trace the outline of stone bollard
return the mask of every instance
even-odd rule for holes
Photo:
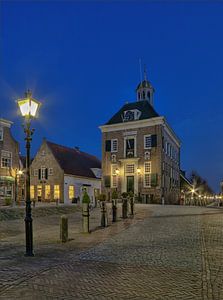
[[[134,215],[134,198],[130,198],[130,205],[131,213],[130,213],[133,217]]]
[[[62,215],[61,217],[60,230],[60,238],[63,243],[67,242],[68,240],[68,219],[66,215]]]
[[[83,229],[83,233],[89,233],[89,204],[87,203],[82,203],[82,211],[83,221],[82,225]]]
[[[117,218],[117,210],[116,201],[114,200],[112,200],[112,222],[116,222]]]
[[[101,227],[106,227],[108,226],[107,215],[106,206],[104,201],[102,201],[101,204]]]
[[[127,218],[128,206],[128,202],[127,198],[123,198],[122,209],[122,218],[125,219]]]

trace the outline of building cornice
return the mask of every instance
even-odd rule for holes
[[[73,177],[77,179],[82,179],[80,180],[84,179],[97,181],[101,181],[102,179],[101,178],[97,178],[89,177],[81,176],[77,175],[69,174],[64,173],[64,178],[65,176],[69,177]]]
[[[163,126],[166,131],[171,137],[174,140],[178,147],[180,147],[180,140],[174,132],[163,116],[159,116],[161,117],[156,117],[148,119],[129,122],[120,123],[116,124],[104,125],[98,127],[100,128],[102,133],[112,132],[126,130],[130,130],[153,126],[158,125],[163,125]]]
[[[10,128],[13,123],[14,122],[4,119],[0,118],[0,126],[9,127]]]
[[[162,124],[163,117],[156,117],[152,118],[144,120],[138,120],[130,122],[126,122],[114,124],[106,125],[99,126],[102,132],[110,132],[124,130],[138,129],[139,128],[151,126],[158,125]]]

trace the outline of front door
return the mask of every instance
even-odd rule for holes
[[[127,192],[128,192],[132,191],[134,194],[134,176],[127,176]]]

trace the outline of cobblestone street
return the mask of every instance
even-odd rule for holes
[[[22,229],[24,221],[18,220],[1,222],[1,233],[6,232],[0,243],[0,299],[161,299],[208,299],[219,300],[223,299],[223,270],[222,266],[223,258],[223,210],[198,207],[145,205],[137,205],[135,218],[124,221],[119,218],[118,222],[105,229],[98,228],[99,218],[99,210],[95,208],[91,214],[91,234],[87,235],[81,234],[81,213],[77,211],[69,216],[69,236],[71,240],[64,245],[58,242],[59,228],[59,217],[52,216],[35,219],[34,224],[35,258],[23,258],[24,240]],[[15,227],[17,232],[13,234]]]

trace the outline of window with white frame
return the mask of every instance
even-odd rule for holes
[[[8,151],[2,150],[1,153],[1,167],[3,168],[7,168],[12,166],[12,153]]]
[[[133,164],[126,164],[126,169],[125,167],[126,174],[133,174],[135,171],[135,165]]]
[[[128,137],[126,138],[125,139],[125,157],[130,158],[134,157],[135,155],[136,157],[136,147],[135,149],[136,143],[136,137]]]
[[[111,180],[112,178],[111,182],[111,186],[114,188],[116,188],[118,184],[118,179],[117,168],[117,164],[113,164],[112,166],[111,164]]]
[[[144,138],[144,149],[150,149],[152,145],[152,142],[151,135],[145,135]]]
[[[34,169],[34,176],[38,176],[38,169]]]
[[[147,173],[151,173],[151,162],[145,162],[144,167],[144,172]]]
[[[146,187],[150,187],[151,185],[151,162],[145,162],[144,167],[144,186]]]
[[[0,127],[0,141],[3,141],[3,127]]]
[[[147,187],[151,187],[151,174],[144,174],[144,186]]]
[[[111,152],[117,152],[118,150],[118,140],[116,139],[112,139],[111,142]]]
[[[45,167],[41,167],[41,174],[40,172],[41,176],[41,179],[47,179],[46,176],[47,178],[46,173],[46,168]]]

